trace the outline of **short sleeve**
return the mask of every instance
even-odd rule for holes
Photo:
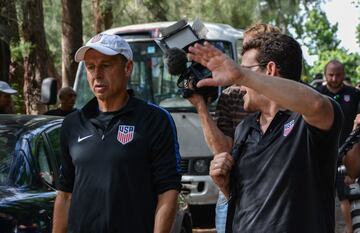
[[[307,124],[308,133],[308,137],[311,144],[312,144],[315,151],[314,154],[325,158],[329,155],[334,153],[332,152],[335,151],[337,156],[337,151],[339,147],[339,143],[340,135],[343,125],[344,117],[340,105],[335,101],[329,97],[328,97],[333,107],[334,114],[334,118],[332,126],[329,130],[323,130]]]
[[[156,192],[159,194],[171,189],[180,190],[181,188],[181,168],[180,163],[181,159],[180,155],[176,129],[175,124],[171,116],[167,111],[163,109],[159,109],[157,116],[152,119],[154,123],[152,126],[155,129],[150,131],[154,133],[150,136],[151,140],[150,143],[151,149],[152,169],[153,173],[152,173],[154,184],[155,182]]]
[[[59,172],[59,180],[57,185],[57,189],[61,191],[68,192],[72,192],[74,184],[75,172],[75,168],[73,164],[71,156],[69,152],[68,139],[68,135],[69,125],[66,119],[65,119],[62,126],[61,130],[60,139],[61,152],[60,157],[60,163],[61,161]]]

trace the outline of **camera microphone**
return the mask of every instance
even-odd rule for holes
[[[169,74],[174,75],[181,75],[187,68],[187,63],[188,61],[187,56],[184,50],[175,47],[169,49],[165,52],[164,57],[165,64],[168,70]]]

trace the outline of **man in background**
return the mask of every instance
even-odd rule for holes
[[[44,114],[44,115],[48,115],[65,116],[72,112],[76,110],[74,107],[74,106],[76,99],[76,92],[70,87],[64,87],[60,89],[58,93],[58,98],[60,102],[60,106],[59,108],[50,110],[45,113]]]
[[[9,114],[14,113],[13,108],[11,95],[13,95],[17,94],[17,91],[9,86],[9,84],[3,81],[0,81],[0,114]]]
[[[355,118],[360,112],[360,91],[353,87],[344,84],[345,74],[345,70],[344,66],[340,61],[336,60],[331,60],[325,65],[324,69],[324,73],[326,81],[326,85],[320,86],[317,90],[321,93],[326,95],[337,101],[340,105],[344,115],[344,123],[343,128],[340,135],[340,139],[339,146],[341,146],[352,130]],[[347,183],[351,183],[351,179],[343,174],[337,172],[336,177],[336,188],[338,197],[340,202],[340,206],[344,220],[346,225],[346,229],[347,233],[352,233],[352,224],[350,210],[350,203],[346,195],[346,189],[348,189]],[[342,165],[342,158],[338,158],[337,166]]]

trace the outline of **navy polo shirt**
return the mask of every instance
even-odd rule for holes
[[[112,116],[106,125],[102,127],[98,117],[98,104],[95,98],[88,103],[84,108],[69,115],[64,120],[61,133],[62,163],[60,179],[58,189],[72,194],[69,216],[69,232],[80,233],[122,232],[149,233],[153,231],[156,207],[159,194],[172,189],[179,190],[181,185],[179,145],[178,145],[175,125],[169,113],[159,107],[135,98],[131,96],[126,106]]]

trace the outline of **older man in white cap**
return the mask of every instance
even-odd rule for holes
[[[12,102],[11,95],[17,94],[17,91],[9,86],[9,84],[3,81],[0,81],[0,114],[6,114],[13,113],[12,108]]]
[[[58,192],[55,204],[53,232],[74,232],[78,233],[87,232],[132,232],[136,233],[157,232],[170,232],[176,209],[177,198],[181,179],[179,162],[180,158],[176,132],[172,118],[166,111],[129,95],[126,90],[127,84],[133,68],[132,53],[129,44],[118,35],[98,34],[76,52],[75,61],[85,61],[88,82],[95,97],[80,110],[67,115],[63,123],[61,135],[61,146],[62,150],[60,176],[57,188]]]

